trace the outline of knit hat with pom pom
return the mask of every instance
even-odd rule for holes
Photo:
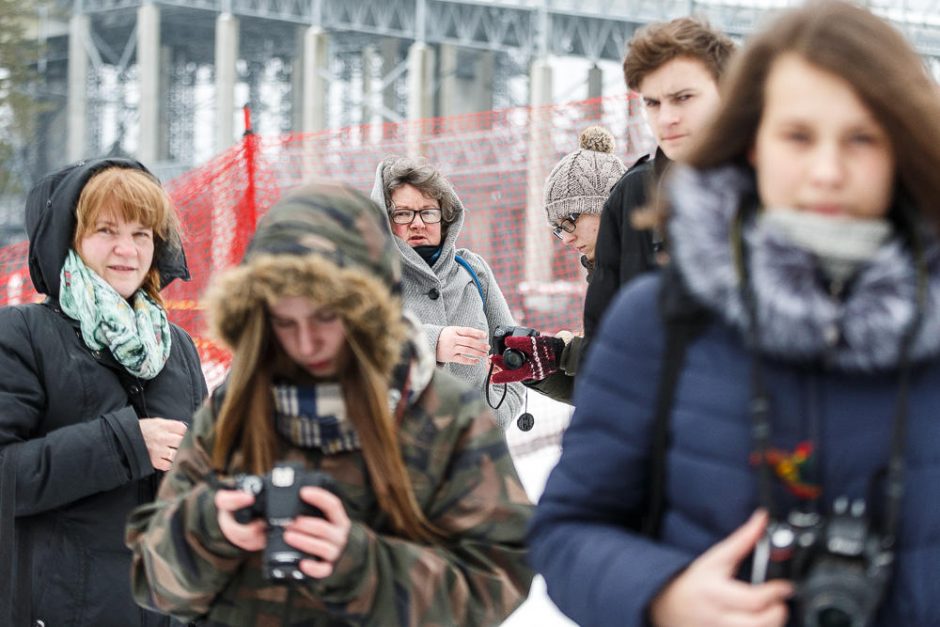
[[[589,213],[600,214],[611,189],[626,171],[623,162],[613,154],[614,138],[608,130],[599,126],[591,126],[584,130],[579,137],[579,149],[563,157],[550,173],[545,185],[544,200],[548,222],[553,226],[571,214]]]

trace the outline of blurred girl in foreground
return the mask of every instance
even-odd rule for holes
[[[785,14],[751,39],[726,78],[719,112],[684,167],[677,166],[666,191],[673,264],[666,276],[642,278],[619,297],[590,353],[560,461],[548,481],[531,534],[533,563],[545,576],[550,594],[561,609],[581,624],[686,625],[931,625],[940,623],[940,509],[938,503],[940,408],[940,176],[940,100],[920,58],[897,31],[864,9],[844,2],[817,2]],[[665,365],[666,330],[658,304],[662,283],[675,281],[711,321],[688,346],[674,389],[668,421],[662,520],[653,539],[624,524],[649,508],[656,390]],[[795,540],[796,552],[769,551],[771,538],[779,548]]]

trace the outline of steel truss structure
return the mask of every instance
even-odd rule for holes
[[[744,37],[768,16],[800,0],[392,0],[58,0],[63,21],[78,14],[89,17],[91,41],[85,44],[90,66],[87,84],[88,152],[134,152],[138,122],[137,19],[139,7],[149,3],[160,10],[160,84],[161,164],[170,175],[208,157],[215,150],[200,128],[212,121],[204,112],[213,108],[215,23],[220,14],[227,13],[239,19],[239,98],[252,106],[261,132],[283,132],[299,128],[298,68],[302,32],[312,25],[329,35],[329,62],[322,72],[330,85],[328,126],[341,126],[383,120],[399,121],[407,117],[406,59],[409,46],[417,40],[435,49],[445,45],[458,47],[463,57],[485,51],[494,55],[493,102],[499,107],[527,104],[507,87],[514,78],[526,75],[532,60],[553,55],[619,61],[628,39],[644,24],[690,14],[700,14],[733,36]],[[64,94],[67,90],[68,29],[60,27],[47,41],[49,53],[42,64],[47,77],[46,90],[60,114],[47,114],[41,125],[46,135],[37,142],[36,169],[42,172],[58,165],[64,150]],[[866,4],[900,28],[928,60],[935,72],[940,71],[940,6],[940,0],[869,0]],[[364,49],[382,50],[380,63],[363,55]],[[458,70],[465,74],[468,64],[460,63]]]

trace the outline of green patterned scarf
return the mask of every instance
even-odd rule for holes
[[[87,267],[75,251],[70,249],[61,272],[59,301],[64,313],[80,323],[83,341],[92,350],[109,349],[114,357],[130,374],[143,379],[152,379],[161,372],[169,356],[171,348],[171,334],[166,311],[151,299],[142,288],[132,296],[133,307],[99,275]]]

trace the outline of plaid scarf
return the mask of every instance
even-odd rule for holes
[[[271,386],[274,398],[276,431],[291,443],[302,448],[317,448],[328,454],[359,450],[361,446],[359,437],[352,424],[347,418],[345,402],[340,383],[331,382],[302,386],[280,383]],[[429,383],[435,370],[436,362],[426,341],[420,324],[412,314],[406,313],[404,318],[408,328],[409,341],[403,346],[402,360],[395,369],[388,394],[389,410],[398,419],[406,407],[414,403]]]
[[[133,306],[102,278],[85,264],[74,250],[70,250],[61,271],[59,300],[63,313],[80,323],[82,338],[87,347],[94,351],[108,348],[116,360],[131,374],[142,379],[153,379],[161,372],[169,356],[171,348],[171,334],[166,311],[151,299],[142,288],[132,296]]]
[[[361,448],[359,437],[351,423],[347,419],[345,403],[340,383],[322,383],[314,385],[299,386],[284,384],[273,385],[276,430],[291,443],[302,448],[317,448],[328,454],[355,451]]]

